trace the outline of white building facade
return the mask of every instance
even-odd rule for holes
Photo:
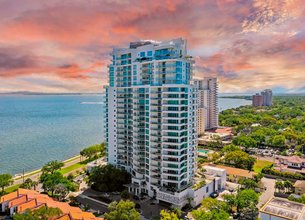
[[[175,39],[170,41],[160,42],[143,41],[131,43],[128,48],[114,48],[112,55],[112,63],[109,67],[109,84],[106,88],[105,111],[105,139],[107,143],[107,162],[117,167],[126,169],[132,176],[132,183],[129,187],[129,191],[137,195],[145,193],[162,201],[162,192],[177,193],[179,198],[183,197],[184,191],[192,185],[196,169],[197,145],[197,92],[195,87],[191,84],[193,64],[194,62],[191,57],[187,55],[186,41],[181,39]]]
[[[198,121],[198,136],[202,136],[205,130],[216,128],[218,127],[218,117],[219,113],[218,102],[218,85],[217,78],[213,78],[209,77],[207,78],[202,79],[204,80],[195,80],[194,83],[196,85],[198,92],[198,116],[199,114]]]

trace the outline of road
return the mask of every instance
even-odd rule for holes
[[[265,204],[268,200],[274,196],[275,188],[275,179],[267,178],[263,177],[261,181],[263,186],[267,187],[266,188],[266,191],[263,192],[259,199],[258,208],[262,208],[260,207]]]

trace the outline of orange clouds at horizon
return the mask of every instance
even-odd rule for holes
[[[195,57],[196,64],[194,73],[196,77],[215,76],[219,78],[221,92],[250,92],[266,88],[273,88],[280,92],[305,92],[305,6],[301,0],[254,0],[248,1],[226,0],[205,0],[201,1],[191,0],[144,1],[136,0],[125,1],[105,0],[80,1],[70,0],[52,0],[43,3],[35,0],[12,1],[8,0],[0,0],[0,92],[22,91],[26,90],[40,92],[101,92],[103,85],[107,83],[107,65],[110,61],[109,54],[113,47],[125,47],[131,41],[150,39],[161,40],[182,37],[188,40],[189,53]]]

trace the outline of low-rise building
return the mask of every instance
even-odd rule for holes
[[[69,220],[102,220],[102,218],[95,217],[92,213],[88,212],[83,212],[80,208],[71,206],[67,203],[55,201],[47,195],[41,194],[36,191],[19,188],[17,191],[5,195],[0,198],[0,202],[1,212],[7,212],[11,217],[16,213],[22,214],[27,210],[31,210],[38,209],[45,206],[52,208],[58,208],[63,212],[62,216],[58,217],[57,220],[64,220],[62,219]]]
[[[296,194],[301,195],[305,194],[305,181],[299,180],[297,180],[294,185],[295,193]]]
[[[305,158],[303,158],[295,155],[293,156],[282,156],[278,157],[278,160],[280,164],[287,165],[288,168],[300,169],[305,168]]]
[[[187,187],[183,190],[179,192],[172,192],[165,189],[160,189],[157,193],[156,199],[163,202],[170,204],[176,207],[181,208],[189,203],[194,207],[198,206],[204,198],[209,197],[212,193],[217,192],[224,190],[226,183],[226,171],[220,168],[209,166],[204,166],[205,171],[203,174],[205,178],[196,178],[193,187]]]
[[[198,138],[198,144],[201,145],[205,145],[209,143],[209,142],[213,142],[220,141],[224,144],[229,144],[231,141],[233,137],[233,133],[232,128],[228,127],[218,127],[220,128],[206,130],[202,137]]]
[[[242,179],[253,179],[256,174],[257,176],[257,173],[253,172],[248,170],[231,167],[227,166],[219,165],[214,165],[215,167],[220,168],[225,170],[227,175],[227,181],[237,183]]]
[[[278,198],[271,198],[260,210],[260,219],[263,220],[304,220],[305,218],[305,205],[300,203],[290,201],[286,199]]]

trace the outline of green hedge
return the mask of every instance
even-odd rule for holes
[[[299,180],[305,180],[305,176],[301,174],[294,173],[288,172],[283,172],[276,170],[275,170],[270,167],[266,167],[262,169],[262,173],[265,174],[273,175],[284,178]]]

